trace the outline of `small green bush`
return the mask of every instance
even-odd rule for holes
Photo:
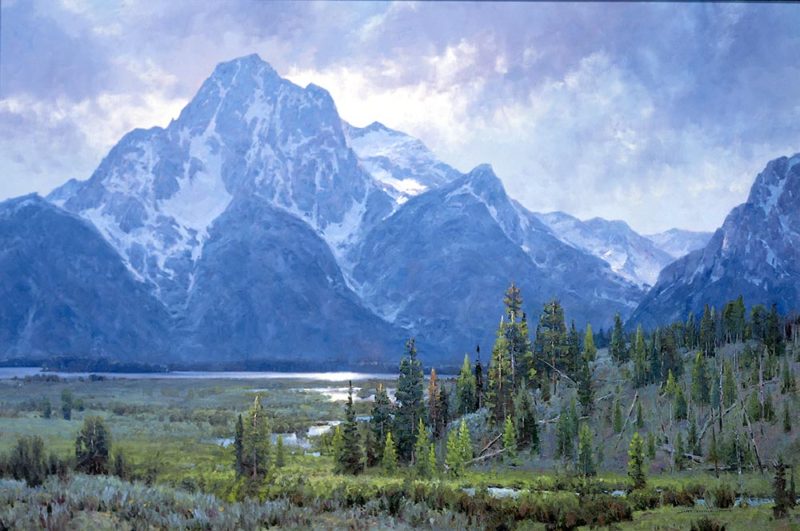
[[[715,507],[723,509],[733,507],[735,502],[736,494],[733,488],[729,485],[725,483],[722,483],[712,489],[712,498]]]

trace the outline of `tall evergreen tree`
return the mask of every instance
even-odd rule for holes
[[[770,353],[774,356],[783,356],[785,349],[782,321],[777,309],[777,307],[774,303],[771,307],[766,319],[766,331],[764,343]]]
[[[234,438],[235,460],[235,469],[237,476],[241,475],[243,472],[243,443],[244,429],[242,416],[240,413],[237,419]]]
[[[456,409],[459,415],[464,415],[473,412],[476,404],[476,398],[475,394],[476,388],[476,380],[470,363],[469,356],[465,354],[461,370],[456,381]]]
[[[535,354],[537,358],[543,360],[545,368],[543,375],[549,375],[551,380],[552,392],[556,392],[557,388],[558,374],[554,369],[564,372],[568,371],[571,364],[569,360],[571,355],[568,335],[565,322],[563,308],[558,300],[554,299],[545,304],[537,328],[537,332]]]
[[[572,320],[567,339],[567,346],[568,350],[565,362],[565,371],[571,378],[575,379],[580,366],[581,347],[580,346],[580,337],[576,328],[575,321]]]
[[[684,395],[683,388],[678,384],[677,389],[673,403],[673,409],[674,415],[676,420],[683,420],[687,419],[688,413],[688,407],[687,402]]]
[[[635,432],[630,442],[628,453],[628,475],[634,483],[634,488],[642,488],[646,485],[645,466],[644,443],[638,432]]]
[[[429,452],[430,454],[430,441],[428,437],[427,430],[421,418],[418,425],[414,453],[414,468],[418,477],[427,478],[435,471],[430,468]]]
[[[338,468],[343,472],[356,475],[363,471],[364,463],[364,457],[362,454],[362,449],[352,396],[353,392],[352,383],[350,380],[348,391],[348,397],[345,409],[345,420],[342,431],[343,446],[338,461]]]
[[[628,356],[624,331],[621,317],[619,313],[616,313],[614,319],[614,325],[611,340],[609,347],[609,352],[613,360],[619,363],[623,363],[628,360]]]
[[[636,332],[633,349],[634,373],[634,387],[643,387],[648,381],[648,361],[644,333],[641,325],[639,325]]]
[[[391,431],[387,432],[382,453],[382,466],[384,470],[390,473],[394,472],[397,467],[397,455],[396,446],[393,439]]]
[[[613,406],[613,429],[615,433],[621,433],[623,426],[622,413],[620,403],[618,399],[615,399]]]
[[[505,418],[504,427],[502,439],[503,447],[507,457],[512,458],[516,457],[517,447],[516,431],[511,416]]]
[[[378,384],[371,413],[370,428],[373,434],[372,439],[375,445],[372,450],[378,462],[382,461],[383,455],[383,450],[387,434],[392,430],[392,405],[385,388],[382,384]]]
[[[440,401],[439,397],[440,389],[439,383],[435,368],[432,368],[429,379],[428,388],[428,422],[431,427],[435,427],[440,422],[439,418],[440,414],[439,413]]]
[[[514,424],[517,430],[516,437],[519,446],[524,447],[530,447],[532,452],[538,451],[540,442],[534,406],[530,392],[525,386],[520,386],[515,397],[514,406],[515,417],[514,418]]]
[[[715,347],[715,339],[716,339],[714,318],[712,308],[708,305],[705,304],[701,320],[699,333],[700,339],[700,346],[705,356],[713,356]]]
[[[733,369],[730,361],[725,361],[723,371],[723,393],[722,401],[725,408],[729,407],[734,404],[738,398],[738,395],[733,373]]]
[[[450,408],[449,391],[446,384],[443,381],[440,387],[439,398],[440,402],[439,411],[439,423],[434,428],[434,433],[437,438],[441,437],[445,432],[450,421],[450,417],[451,413]]]
[[[459,450],[461,455],[461,459],[465,467],[473,457],[473,450],[471,436],[470,432],[465,420],[462,418],[458,432]]]
[[[568,409],[562,408],[557,424],[555,457],[570,462],[574,460],[574,443],[573,422],[570,416]]]
[[[690,350],[694,349],[697,345],[697,332],[694,313],[690,312],[686,322],[685,331],[685,343],[686,347]]]
[[[593,450],[592,433],[588,425],[584,423],[581,427],[579,437],[578,462],[578,473],[584,476],[592,476],[596,475],[596,470],[593,457]]]
[[[585,333],[584,342],[582,353],[583,358],[590,362],[594,362],[596,359],[597,348],[596,348],[593,334],[591,324],[587,324]]]
[[[589,359],[586,357],[582,357],[581,362],[580,369],[578,373],[578,389],[577,391],[579,400],[582,407],[582,411],[587,415],[593,410],[594,404],[594,393],[592,381],[592,374],[589,365]]]
[[[706,360],[701,352],[697,352],[694,362],[692,372],[692,400],[698,404],[703,405],[707,405],[710,400],[710,383],[709,381]]]
[[[641,404],[641,400],[637,400],[637,406],[636,425],[637,429],[640,429],[644,427],[644,420],[642,408]]]
[[[417,357],[417,351],[413,337],[406,344],[406,353],[400,363],[400,372],[396,394],[396,401],[398,405],[394,425],[394,434],[397,438],[397,446],[398,456],[401,461],[406,463],[410,462],[416,437],[416,431],[419,419],[423,418],[424,412],[423,387],[424,375],[421,361]]]
[[[243,455],[242,466],[244,475],[253,480],[264,477],[268,471],[270,447],[270,438],[269,425],[261,401],[260,395],[256,395],[254,401],[245,418],[242,446]]]
[[[479,344],[476,348],[476,356],[474,368],[475,384],[475,410],[484,407],[484,396],[485,388],[483,367],[480,360],[480,348]]]
[[[486,398],[487,404],[492,412],[495,423],[499,424],[511,412],[513,391],[513,379],[511,359],[509,355],[509,343],[505,332],[506,324],[501,320],[493,350],[489,368],[487,393]]]
[[[279,434],[276,441],[275,456],[275,468],[281,468],[285,466],[285,450],[283,436]]]

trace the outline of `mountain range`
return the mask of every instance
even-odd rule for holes
[[[799,278],[792,263],[798,218],[790,209],[798,188],[786,187],[774,201],[783,213],[757,216],[747,209],[713,235],[675,230],[646,238],[623,222],[594,219],[583,221],[563,213],[534,214],[509,197],[492,168],[484,164],[464,174],[438,159],[421,141],[376,122],[362,129],[342,121],[328,92],[312,84],[302,88],[283,78],[255,54],[218,65],[177,119],[164,128],[137,129],[122,137],[87,180],[70,180],[46,197],[28,196],[0,203],[0,300],[0,357],[68,355],[182,363],[255,364],[262,361],[359,366],[393,362],[402,352],[402,339],[414,335],[433,363],[454,363],[477,343],[490,345],[501,313],[503,292],[512,280],[522,288],[526,313],[536,317],[545,301],[557,296],[578,325],[610,326],[615,312],[643,323],[658,320],[679,302],[657,297],[666,291],[691,300],[680,288],[663,288],[683,276],[680,264],[706,254],[723,238],[725,249],[744,240],[720,237],[726,226],[768,222],[786,225],[756,257],[748,246],[736,255],[742,264],[772,259],[771,269],[753,269],[753,274],[779,272],[788,280],[744,293],[765,297],[788,292],[790,280]],[[783,174],[797,173],[791,162],[784,162]],[[674,314],[694,307],[684,304]]]

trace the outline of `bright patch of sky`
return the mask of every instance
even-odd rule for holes
[[[359,3],[194,2],[190,1],[4,0],[0,32],[0,128],[0,199],[35,191],[45,193],[72,177],[86,179],[117,140],[132,127],[166,126],[179,112],[218,62],[256,52],[282,75],[302,85],[312,81],[330,91],[343,118],[360,127],[376,120],[420,138],[446,162],[465,172],[483,162],[491,163],[511,195],[533,211],[562,210],[582,218],[597,216],[625,220],[642,233],[658,232],[673,227],[710,231],[720,225],[730,208],[745,200],[751,183],[769,159],[800,152],[800,104],[792,87],[800,86],[800,5],[721,4]]]

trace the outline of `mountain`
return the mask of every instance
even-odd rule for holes
[[[46,358],[53,354],[80,356],[112,357],[116,360],[153,362],[162,360],[169,347],[171,319],[162,305],[152,297],[144,285],[134,279],[115,251],[89,223],[52,205],[37,195],[29,195],[0,203],[0,301],[0,357]]]
[[[420,331],[425,340],[458,353],[471,350],[476,342],[491,346],[502,309],[503,294],[511,280],[517,281],[525,298],[525,310],[536,320],[545,301],[555,296],[560,298],[568,315],[582,325],[590,320],[597,328],[610,325],[615,311],[628,315],[642,294],[637,287],[614,274],[605,262],[560,241],[532,214],[508,198],[502,184],[489,166],[484,165],[449,183],[410,199],[383,223],[376,226],[366,237],[353,276],[366,303],[387,320],[406,328]]]
[[[705,303],[719,307],[742,294],[747,305],[776,303],[782,313],[800,309],[800,154],[771,161],[756,178],[746,202],[734,208],[704,248],[694,251],[665,268],[656,284],[641,303],[632,316],[630,322],[653,326],[686,319],[689,312],[700,313]]]
[[[695,250],[705,247],[714,233],[706,232],[698,232],[679,229],[670,229],[664,232],[644,236],[650,240],[660,249],[676,259],[686,255]]]
[[[86,182],[71,181],[48,196],[56,204],[91,221],[124,258],[126,264],[136,277],[153,286],[157,296],[174,311],[184,305],[194,282],[194,272],[213,223],[238,196],[255,196],[304,220],[328,242],[341,267],[348,270],[347,252],[360,233],[391,211],[393,201],[362,168],[354,152],[348,148],[338,113],[328,92],[312,84],[303,89],[282,78],[255,54],[220,64],[179,116],[164,129],[135,130],[123,137]]]
[[[17,222],[3,235],[10,241],[30,239],[56,256],[42,254],[43,266],[62,268],[45,290],[28,291],[26,303],[4,322],[3,352],[24,352],[38,336],[59,338],[35,348],[46,354],[80,351],[112,356],[157,353],[159,361],[253,367],[267,361],[345,366],[394,362],[402,351],[403,338],[417,336],[432,362],[453,363],[477,341],[490,345],[502,310],[503,293],[513,279],[522,287],[528,313],[535,319],[545,301],[557,296],[576,323],[609,326],[616,311],[627,317],[644,295],[643,289],[614,272],[607,262],[559,238],[533,214],[511,199],[489,166],[480,166],[465,176],[438,160],[420,141],[376,123],[361,129],[343,123],[329,94],[313,84],[302,88],[284,79],[255,54],[220,64],[174,121],[165,128],[137,129],[124,136],[86,181],[73,180],[54,190],[40,208],[54,218],[65,219],[58,244],[49,242],[46,226]],[[27,271],[9,255],[5,280],[8,291],[27,282],[30,275],[45,286],[46,272]],[[83,277],[76,268],[92,249],[67,245],[80,237],[96,248],[98,264],[90,264]],[[56,306],[60,296],[73,293],[69,300],[78,318],[66,312],[31,313],[30,308]],[[80,331],[73,339],[64,335],[77,326],[100,345],[89,349]],[[31,318],[37,326],[20,329],[20,323]]]
[[[673,257],[648,238],[641,236],[623,221],[609,221],[602,218],[595,218],[583,221],[562,212],[535,214],[544,223],[564,242],[586,251],[608,263],[612,270],[624,278],[644,288],[653,285],[663,267],[673,261]]]
[[[384,185],[384,189],[400,204],[404,203],[408,198],[451,181],[459,177],[461,173],[438,159],[420,140],[398,131],[388,128],[377,121],[364,128],[358,128],[344,122],[343,126],[350,145],[367,171],[378,181]]]

